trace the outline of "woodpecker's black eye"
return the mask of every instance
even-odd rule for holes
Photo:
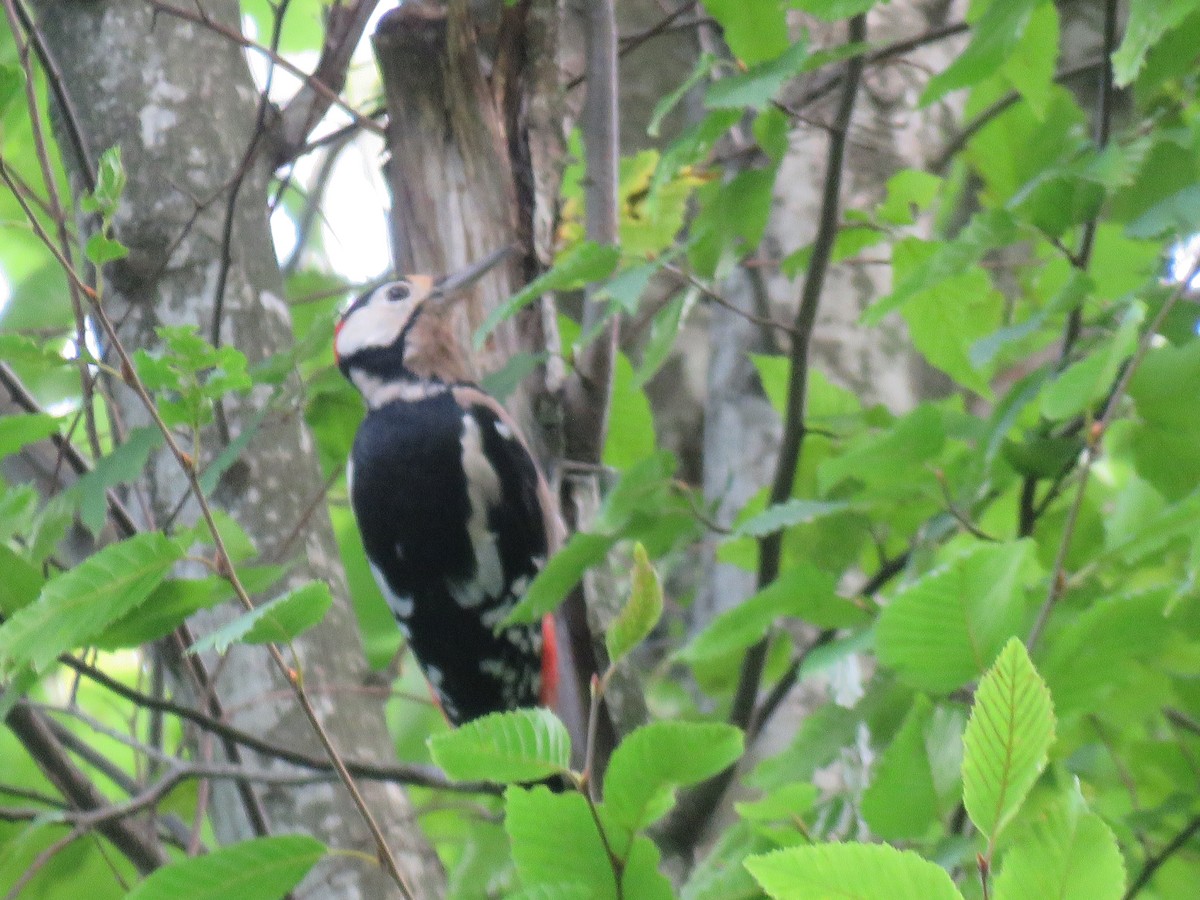
[[[409,298],[411,294],[411,288],[407,282],[398,282],[388,288],[387,295],[387,299],[391,301],[397,302],[405,300]]]

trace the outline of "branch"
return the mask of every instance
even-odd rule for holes
[[[112,678],[102,671],[76,658],[64,655],[58,661],[141,708],[166,713],[191,722],[203,729],[255,752],[298,766],[318,771],[334,771],[333,764],[327,759],[308,755],[267,741],[190,707],[142,693]],[[434,768],[424,766],[396,764],[386,765],[363,761],[345,760],[345,766],[355,777],[464,793],[502,793],[501,787],[490,783],[452,782]]]
[[[1152,856],[1148,857],[1137,877],[1123,896],[1123,900],[1131,900],[1135,897],[1148,885],[1159,868],[1167,862],[1171,856],[1184,847],[1200,830],[1200,815],[1192,818],[1162,850]]]
[[[100,813],[113,808],[86,775],[72,763],[42,717],[28,707],[18,704],[7,714],[6,723],[55,787],[77,808],[82,811],[79,815],[96,814],[92,824],[144,874],[169,863],[169,858],[152,833],[136,823],[121,821],[120,817],[110,817]]]
[[[587,57],[588,89],[581,120],[586,167],[586,237],[600,245],[615,246],[618,242],[618,131],[615,5],[613,0],[595,0],[587,6]],[[619,318],[613,317],[600,336],[579,352],[574,375],[566,387],[566,452],[569,459],[590,463],[599,462],[608,420],[614,362],[619,334]],[[583,312],[582,334],[592,334],[601,326],[605,308],[589,289]]]
[[[324,101],[343,110],[360,127],[372,133],[382,136],[385,132],[381,126],[361,114],[338,96],[337,92],[314,75],[304,71],[281,55],[214,20],[204,12],[179,8],[161,0],[143,0],[156,11],[203,26],[222,36],[241,47],[258,52],[301,80]]]
[[[1200,271],[1200,256],[1184,277],[1180,280],[1142,336],[1132,357],[1123,369],[1099,419],[1089,428],[1080,468],[1080,475],[1074,498],[1063,527],[1063,532],[1051,572],[1047,594],[1026,644],[1031,653],[1040,638],[1053,608],[1066,589],[1065,565],[1093,465],[1100,452],[1104,435],[1110,425],[1135,373],[1150,350],[1155,337],[1172,310]]]
[[[312,77],[283,109],[277,127],[279,144],[276,148],[274,163],[276,167],[295,158],[305,149],[308,136],[324,116],[344,86],[351,57],[379,0],[354,0],[349,6],[335,5],[327,9],[326,30],[323,47]],[[314,87],[318,84],[327,86],[332,93],[323,93]],[[354,125],[362,128],[362,122],[356,119]]]
[[[837,233],[844,156],[852,112],[864,64],[862,55],[847,60],[843,91],[831,132],[820,216],[810,262],[794,323],[795,334],[789,356],[789,380],[783,437],[767,505],[782,503],[790,497],[806,431],[805,414],[809,351],[825,277],[828,270]],[[683,851],[695,845],[703,827],[719,803],[736,772],[736,765],[686,794],[663,830],[666,845]],[[750,727],[769,642],[766,638],[749,649],[744,658],[729,717],[731,723],[745,730]],[[757,585],[760,590],[774,581],[779,574],[783,532],[776,532],[760,540]],[[849,21],[848,43],[862,43],[866,34],[865,15],[859,14]]]

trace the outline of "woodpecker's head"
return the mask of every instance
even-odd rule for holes
[[[447,302],[447,292],[428,275],[410,275],[404,279],[386,283],[359,296],[342,314],[335,328],[334,351],[339,368],[361,393],[371,409],[397,399],[414,399],[432,394],[469,378],[466,362],[448,318],[451,304]]]

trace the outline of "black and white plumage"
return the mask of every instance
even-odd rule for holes
[[[347,470],[351,502],[373,574],[450,722],[457,724],[494,711],[552,703],[557,681],[557,656],[553,621],[495,630],[543,564],[550,549],[551,518],[545,484],[517,428],[500,403],[469,381],[465,362],[441,309],[439,292],[429,277],[416,276],[382,286],[359,297],[341,316],[334,340],[339,368],[364,396],[368,410],[356,436]]]

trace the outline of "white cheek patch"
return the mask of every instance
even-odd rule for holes
[[[373,297],[368,303],[352,312],[342,321],[336,337],[336,352],[341,359],[348,359],[358,352],[373,347],[387,347],[395,343],[412,315],[414,303],[410,301],[391,302]]]

